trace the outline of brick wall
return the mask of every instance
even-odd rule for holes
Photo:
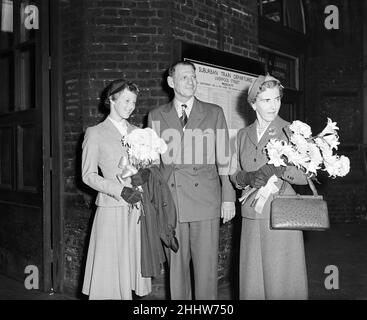
[[[315,133],[321,130],[325,125],[328,117],[337,122],[340,128],[340,140],[342,144],[339,152],[348,156],[351,161],[351,173],[345,178],[339,178],[332,180],[321,177],[323,183],[319,188],[327,199],[332,222],[353,222],[365,220],[367,215],[366,182],[366,174],[362,151],[358,146],[362,141],[363,123],[362,76],[362,3],[342,0],[330,1],[306,0],[309,43],[306,66],[305,83],[306,108],[305,113],[306,119],[311,125]],[[340,15],[340,30],[326,30],[324,23],[325,16],[324,7],[330,4],[338,6]],[[342,146],[348,144],[347,148]]]
[[[82,183],[80,173],[81,142],[86,128],[101,121],[105,115],[100,105],[100,94],[110,80],[125,77],[137,83],[141,89],[136,109],[131,118],[134,124],[144,127],[147,114],[149,110],[168,101],[168,96],[162,87],[163,74],[173,61],[173,39],[179,39],[234,53],[243,56],[257,58],[257,12],[255,0],[228,1],[200,0],[165,1],[159,0],[110,0],[106,1],[90,0],[62,0],[63,53],[64,143],[65,221],[64,229],[65,255],[65,291],[76,294],[80,292],[90,230],[95,209],[94,204],[95,193]],[[232,223],[221,227],[219,278],[220,283],[228,279],[233,258],[233,234],[236,226]],[[164,274],[154,281],[153,296],[164,298]]]
[[[65,255],[64,261],[65,265],[65,288],[76,288],[78,291],[80,261],[82,256],[80,252],[84,246],[78,246],[76,242],[80,233],[87,224],[83,219],[78,219],[76,212],[80,207],[87,217],[90,211],[83,209],[85,202],[83,196],[78,187],[82,186],[78,178],[80,170],[80,155],[79,151],[83,127],[82,96],[81,98],[82,84],[82,64],[84,60],[85,48],[85,31],[83,28],[83,22],[85,18],[83,1],[61,1],[61,10],[63,58],[63,83],[64,127],[64,188],[65,216],[64,233],[65,241],[64,243]]]
[[[210,47],[217,48],[243,56],[257,59],[257,46],[258,42],[257,35],[257,10],[256,1],[245,0],[235,1],[226,0],[222,1],[208,0],[192,1],[194,0],[176,1],[172,1],[172,33],[175,38],[186,40],[195,43]]]

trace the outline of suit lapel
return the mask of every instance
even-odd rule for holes
[[[104,128],[108,134],[116,138],[120,139],[123,137],[120,132],[111,121],[108,117],[102,122]],[[127,134],[131,133],[136,127],[128,122],[129,121],[126,121],[127,129]]]
[[[173,104],[173,101],[172,101],[166,105],[161,112],[162,117],[165,121],[167,124],[168,128],[173,128],[177,130],[181,133],[181,137],[183,135],[183,131],[182,126],[179,119],[175,108]]]
[[[264,133],[259,143],[259,147],[262,148],[268,143],[270,139],[278,139],[282,136],[283,132],[283,128],[286,123],[284,120],[282,120],[278,115],[270,124]]]
[[[117,129],[110,119],[107,117],[102,123],[104,128],[108,134],[109,135],[112,137],[116,138],[114,139],[120,139],[121,141],[122,136],[120,132]],[[129,131],[129,124],[128,122],[127,129],[127,133],[131,133]]]
[[[247,130],[247,134],[249,138],[254,145],[258,145],[258,141],[256,129],[256,124],[255,122],[251,124]]]
[[[185,129],[194,129],[199,128],[199,125],[201,121],[205,118],[205,112],[200,101],[195,98],[194,101],[194,103],[188,119],[187,125],[186,125]]]
[[[107,134],[112,137],[116,139],[116,138],[121,140],[122,136],[118,130],[114,125],[109,119],[108,116],[102,123],[103,126],[106,133]]]
[[[101,135],[102,133],[104,143],[105,143],[109,145],[113,148],[115,156],[126,154],[126,149],[122,144],[122,136],[118,130],[111,121],[107,118],[101,123]],[[121,151],[121,154],[117,153]]]
[[[283,132],[283,127],[288,123],[282,119],[278,116],[270,123],[270,124],[259,141],[258,140],[257,132],[256,127],[256,122],[252,123],[248,128],[247,134],[250,139],[254,145],[255,145],[260,149],[262,149],[268,143],[270,139],[275,138],[280,138]]]

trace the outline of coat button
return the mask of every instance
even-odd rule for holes
[[[255,157],[254,162],[256,162],[257,161]]]
[[[171,185],[171,187],[174,187],[175,186],[173,182]]]
[[[195,183],[195,187],[196,187],[200,184],[197,183]]]

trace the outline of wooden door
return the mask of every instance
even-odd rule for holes
[[[0,272],[22,280],[26,277],[25,268],[30,265],[39,269],[39,288],[46,290],[51,289],[51,273],[52,251],[51,245],[50,172],[50,158],[49,63],[49,1],[41,0],[32,1],[26,0],[1,0],[0,69]]]

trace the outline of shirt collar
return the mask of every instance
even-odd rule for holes
[[[121,134],[121,135],[125,136],[127,133],[127,125],[124,124],[122,120],[121,121],[117,121],[115,120],[110,116],[108,116],[108,118],[118,130]]]
[[[174,105],[177,113],[180,118],[182,114],[182,109],[181,105],[184,104],[188,105],[187,106],[185,110],[186,113],[189,118],[189,116],[193,107],[195,97],[193,96],[185,103],[181,102],[175,98],[174,101]]]

